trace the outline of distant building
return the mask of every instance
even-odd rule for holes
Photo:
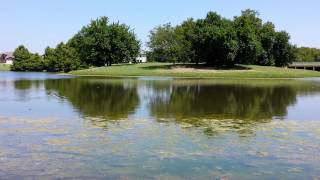
[[[147,61],[147,57],[145,53],[143,53],[139,54],[140,55],[136,58],[136,62],[139,63],[146,63]]]
[[[7,64],[12,65],[14,61],[14,56],[12,52],[8,52],[4,53],[1,53],[0,56],[0,63],[5,64]]]

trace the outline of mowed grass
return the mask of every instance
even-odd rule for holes
[[[0,64],[0,71],[9,71],[11,66],[11,65],[4,64]]]
[[[114,65],[110,67],[104,67],[94,68],[83,70],[73,71],[69,73],[73,75],[84,76],[96,76],[119,77],[126,77],[149,76],[161,76],[166,77],[189,78],[303,78],[320,77],[320,72],[307,70],[301,70],[282,68],[275,67],[255,66],[251,65],[247,66],[239,66],[234,69],[216,69],[201,65],[198,66],[189,64],[188,65],[178,64],[175,65],[167,63],[147,63],[143,64],[130,64]]]

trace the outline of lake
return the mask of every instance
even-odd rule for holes
[[[43,73],[26,73],[0,72],[0,179],[316,179],[320,177],[320,79],[290,80],[241,80],[209,79],[181,79],[144,77],[138,78],[80,78]]]

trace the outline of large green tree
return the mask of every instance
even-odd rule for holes
[[[16,48],[13,54],[15,56],[15,60],[11,69],[15,71],[24,71],[28,60],[31,58],[31,54],[27,48],[25,46],[21,45],[20,46]]]
[[[255,64],[255,62],[261,55],[263,50],[261,42],[259,37],[259,33],[262,28],[262,21],[258,16],[258,12],[251,10],[244,10],[246,11],[242,11],[242,15],[238,17],[235,17],[234,22],[234,27],[237,33],[237,35],[239,46],[239,50],[236,59],[237,63],[242,64]]]
[[[273,55],[275,59],[275,65],[279,67],[284,67],[293,62],[294,59],[296,59],[295,54],[295,47],[289,43],[290,36],[287,32],[283,31],[279,32],[277,32],[276,35],[275,42],[273,50]]]
[[[172,24],[168,23],[161,26],[159,26],[155,28],[151,31],[149,36],[150,40],[149,39],[148,45],[152,52],[151,57],[152,58],[156,61],[161,62],[173,62],[173,63],[177,62],[179,54],[183,45],[179,43],[177,34],[175,32],[175,28],[170,25]]]
[[[193,46],[195,50],[197,59],[194,59],[196,63],[200,62],[204,62],[211,65],[220,66],[230,66],[234,65],[234,61],[238,50],[238,43],[236,39],[236,34],[232,26],[232,21],[228,20],[213,12],[209,12],[204,20],[198,20],[197,23],[195,32],[197,36],[193,43]]]
[[[110,24],[107,17],[102,17],[96,20],[92,20],[90,24],[84,27],[69,41],[68,45],[76,49],[81,61],[86,64],[90,66],[101,66],[110,65],[113,63],[119,63],[128,62],[135,59],[139,52],[140,48],[140,44],[135,35],[133,31],[126,25],[118,23],[114,23]]]
[[[262,47],[262,51],[260,55],[256,60],[255,64],[260,65],[274,65],[275,63],[273,52],[274,44],[275,44],[276,34],[274,23],[268,22],[264,24],[263,25],[260,31],[260,40]]]
[[[269,22],[264,23],[259,17],[259,13],[253,10],[249,9],[242,11],[241,15],[231,20],[222,17],[218,14],[214,12],[209,12],[205,18],[196,20],[190,19],[175,27],[170,24],[166,24],[158,27],[151,31],[149,44],[150,50],[150,58],[156,61],[165,62],[183,62],[204,63],[214,66],[223,66],[230,67],[236,64],[245,64],[285,66],[292,62],[295,58],[294,53],[295,48],[290,43],[290,37],[285,31],[277,32],[273,23]]]
[[[188,19],[181,24],[177,26],[174,30],[175,36],[177,40],[176,39],[178,47],[179,45],[177,56],[178,62],[191,62],[197,59],[195,50],[193,46],[193,43],[197,37],[195,33],[196,27],[196,22],[192,19]]]
[[[152,30],[149,36],[150,40],[148,43],[148,45],[151,51],[150,58],[156,61],[163,62],[172,62],[174,63],[179,62],[183,62],[185,63],[193,61],[196,57],[195,51],[193,47],[193,42],[196,37],[195,33],[196,23],[193,19],[188,19],[181,24],[175,27],[173,27],[170,23],[162,25],[157,27]]]

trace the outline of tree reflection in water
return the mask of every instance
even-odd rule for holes
[[[48,94],[54,94],[58,96],[63,99],[67,99],[71,103],[75,109],[79,112],[86,118],[90,118],[93,124],[100,126],[105,126],[106,121],[118,120],[128,118],[128,116],[134,112],[139,103],[139,98],[137,94],[137,89],[135,85],[129,82],[127,84],[123,81],[109,81],[89,79],[85,79],[73,78],[75,79],[51,80],[46,80],[45,85]]]
[[[249,83],[240,83],[236,81],[227,82],[219,81],[211,84],[207,83],[187,83],[183,81],[176,81],[170,85],[170,88],[164,88],[164,86],[154,86],[157,95],[150,103],[150,107],[152,114],[160,122],[173,122],[187,126],[191,126],[204,127],[207,134],[212,135],[219,131],[234,130],[242,134],[250,134],[254,126],[259,123],[269,122],[274,118],[284,119],[287,114],[288,107],[294,105],[297,101],[297,97],[298,93],[309,94],[307,93],[319,92],[320,87],[307,82],[299,82],[295,81],[289,82],[268,82],[264,83],[257,81],[252,81]]]
[[[288,107],[294,105],[297,101],[298,94],[306,94],[320,92],[320,85],[305,81],[299,81],[289,80],[277,82],[278,81],[256,81],[252,80],[244,82],[223,80],[164,80],[166,81],[126,79],[72,78],[74,79],[45,80],[45,87],[49,95],[55,94],[62,99],[68,100],[76,110],[95,125],[102,127],[107,127],[107,123],[113,120],[127,119],[131,115],[135,114],[138,107],[146,112],[151,112],[145,117],[139,118],[154,118],[159,122],[176,123],[186,127],[199,127],[204,128],[207,134],[212,135],[219,131],[231,130],[239,132],[243,134],[250,134],[256,124],[270,122],[273,118],[285,119]]]

